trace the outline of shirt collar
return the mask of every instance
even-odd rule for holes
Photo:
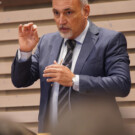
[[[83,32],[77,37],[75,39],[77,43],[82,45],[86,36],[88,29],[90,25],[89,21],[87,19],[87,24]],[[64,38],[64,45],[65,43],[65,42],[69,39]]]

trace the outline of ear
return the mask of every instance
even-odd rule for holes
[[[90,6],[88,4],[83,7],[84,16],[87,20],[88,19],[90,12]]]

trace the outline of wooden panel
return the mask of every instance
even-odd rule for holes
[[[3,78],[1,79],[0,77],[0,84],[1,88],[0,86],[0,91],[9,90],[17,90],[17,88],[13,86],[13,85],[10,78]],[[26,88],[25,87],[21,88],[19,88],[20,90],[22,89],[26,90],[24,89],[36,89],[40,88],[40,82],[38,79],[33,85]],[[132,84],[135,84],[135,71],[130,71],[131,73],[130,72],[131,76]]]
[[[135,83],[135,71],[130,71],[132,83]]]
[[[15,107],[22,107],[35,106],[39,106],[40,97],[40,93],[28,93],[27,95],[27,91],[26,93],[21,94],[17,93],[19,94],[9,95],[4,95],[2,96],[1,94],[0,99],[0,108]],[[135,88],[132,88],[130,93],[127,97],[121,98],[117,98],[117,101],[121,102],[126,101],[135,101]]]
[[[0,58],[8,58],[15,57],[18,47],[19,49],[19,44],[17,43],[10,43],[10,42],[9,40],[9,44],[6,44],[0,45]],[[36,46],[33,50],[33,52],[36,50]]]
[[[0,113],[0,117],[4,117],[12,119],[14,121],[23,123],[27,123],[38,122],[38,111],[24,111],[18,112],[20,111],[17,111],[13,112],[2,112]],[[121,108],[120,109],[120,110],[124,118],[134,118],[135,116],[135,107],[123,107]]]
[[[40,95],[39,88],[40,90],[40,84],[39,80],[33,85],[27,88],[21,88],[19,89],[14,87],[12,83],[10,78],[3,78],[6,74],[10,75],[11,64],[11,60],[15,54],[18,47],[17,41],[18,39],[18,33],[17,26],[20,23],[26,23],[32,21],[37,22],[38,26],[39,35],[40,37],[44,34],[57,31],[57,28],[53,20],[52,8],[39,8],[41,9],[36,9],[13,11],[4,12],[4,11],[0,12],[0,70],[0,76],[1,74],[0,83],[0,116],[4,115],[10,117],[14,120],[22,123],[26,123],[27,127],[37,132],[37,125],[29,126],[29,124],[38,123],[38,110],[34,110],[37,109],[39,105]],[[134,62],[135,54],[134,52],[135,50],[135,0],[126,0],[122,1],[122,0],[118,1],[114,0],[109,1],[105,0],[99,0],[95,2],[94,0],[95,4],[90,4],[91,8],[91,12],[90,15],[95,22],[96,25],[107,28],[119,31],[124,32],[126,36],[128,44],[129,54],[131,62],[130,67],[131,65],[131,73],[132,83],[135,84],[135,60]],[[135,105],[134,107],[135,99],[135,88],[133,84],[130,94],[124,98],[116,98],[118,102],[123,102],[122,104],[126,103],[127,107],[120,107],[120,109],[124,118],[133,120],[134,124],[135,114]],[[32,3],[36,2],[40,2],[43,0],[28,0],[20,1],[16,0],[16,3],[7,3],[10,4],[17,4],[22,2],[25,3],[32,1]],[[35,109],[30,110],[33,106]]]
[[[19,47],[19,45],[18,44],[15,44],[11,45],[0,45],[0,58],[7,57],[11,57],[15,56],[16,52]]]
[[[131,118],[129,119],[134,118],[135,118],[135,107],[134,106],[132,107],[120,107],[120,110],[122,114],[123,118]]]
[[[5,78],[1,79],[0,77],[0,91],[9,90],[16,90],[18,89],[14,87],[12,83],[10,78]],[[36,89],[40,88],[40,84],[39,80],[37,81],[33,84],[33,85],[26,88],[22,88],[18,90],[25,89]]]
[[[135,66],[135,53],[131,53],[130,55],[129,53],[130,62],[130,66]]]
[[[13,62],[0,62],[0,66],[1,64],[0,69],[0,74],[10,74],[11,72],[11,63]]]
[[[11,72],[11,67],[12,61],[2,61],[4,62],[0,62],[0,66],[1,64],[0,69],[0,74],[10,74]],[[131,66],[135,66],[135,62],[134,57],[135,59],[135,54],[131,54],[133,53],[129,54],[130,58],[130,64]],[[17,50],[14,50],[14,56],[16,51]],[[7,55],[8,57],[8,53],[7,51]],[[10,50],[9,51],[10,53]]]
[[[0,13],[0,19],[1,17],[0,24],[6,23],[21,22],[27,21],[26,22],[29,20],[29,21],[33,21],[44,20],[53,19],[52,8],[47,8],[43,9],[38,9],[28,10],[18,11],[6,12]],[[130,13],[135,12],[135,1],[125,1],[121,2],[113,2],[105,3],[91,4],[91,11],[90,16],[106,15],[115,14],[126,13]]]
[[[15,107],[20,106],[18,107],[22,107],[26,106],[24,107],[29,106],[39,106],[40,97],[40,93],[36,94],[38,93],[34,94],[31,94],[32,93],[28,94],[22,94],[24,95],[20,94],[22,95],[17,94],[4,96],[0,96],[0,107],[4,107],[2,108],[7,107]]]
[[[19,48],[19,44],[17,43],[8,44],[11,42],[9,40],[9,43],[3,44],[0,45],[0,58],[7,57],[14,57],[18,48]],[[135,36],[126,36],[128,47],[128,49],[132,49],[135,48]],[[131,66],[135,66],[135,62],[133,58],[135,58],[134,54],[129,54],[131,58]]]
[[[2,1],[2,5],[0,6],[5,7],[9,6],[7,7],[11,6],[9,7],[14,6],[19,6],[32,5],[39,4],[43,4],[51,2],[51,0],[0,0]],[[11,3],[11,1],[12,1],[12,2]]]
[[[2,12],[1,11],[0,16],[2,19],[0,20],[0,24],[8,23],[21,22],[36,21],[44,20],[48,20],[53,19],[52,9],[50,8],[45,8],[43,9],[36,9],[30,10],[16,11],[6,12]]]
[[[0,79],[0,84],[1,88],[0,86],[0,91],[7,90],[16,90],[16,89],[13,85],[11,81],[11,79],[7,78],[2,78],[4,79]],[[36,89],[40,87],[40,83],[41,82],[37,81],[34,83],[35,84],[29,87],[28,88],[29,89]],[[132,84],[133,83],[135,83],[135,71],[131,71]],[[27,89],[27,88],[23,88],[23,89]]]
[[[17,122],[26,123],[38,122],[38,111],[24,111],[18,112],[20,111],[16,111],[14,112],[0,112],[0,117],[5,117]]]
[[[135,88],[132,88],[128,96],[123,98],[118,97],[120,98],[116,98],[117,101],[121,102],[125,102],[129,101],[127,102],[131,101],[135,101]]]
[[[7,40],[17,40],[18,38],[18,29],[1,29],[0,34],[0,41]],[[39,36],[41,37],[43,34],[49,33],[57,31],[57,29],[55,25],[51,25],[53,26],[42,26],[38,27]]]
[[[135,35],[131,35],[133,36],[126,36],[127,42],[128,47],[127,45],[128,49],[132,49],[135,48]]]
[[[97,26],[106,28],[119,31],[124,32],[135,31],[135,29],[133,28],[135,24],[135,19],[128,19],[130,20],[127,19],[123,20],[125,19],[121,20],[115,20],[111,21],[111,20],[99,22],[101,21],[98,22],[95,22],[95,23]]]
[[[114,30],[120,31],[122,32],[135,31],[135,26],[134,28],[135,20],[135,19],[128,19],[130,20],[126,19],[128,20],[123,20],[107,21],[96,22],[94,23],[101,27],[103,27]],[[1,29],[0,34],[0,41],[9,40],[17,40],[18,38],[18,30],[17,28],[15,29]],[[40,38],[43,34],[54,32],[58,31],[57,30],[57,29],[56,25],[49,25],[47,26],[39,26],[38,29],[39,34]]]
[[[38,133],[38,126],[34,127],[32,127],[24,126],[35,133]]]
[[[135,1],[120,1],[118,2],[112,2],[108,3],[110,2],[95,4],[91,4],[91,15],[106,15],[115,14],[126,13],[130,13],[135,12]]]

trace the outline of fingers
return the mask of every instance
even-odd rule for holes
[[[19,31],[18,29],[19,33],[26,32],[35,32],[36,35],[37,33],[36,29],[37,31],[37,26],[35,25],[31,22],[32,23],[24,24],[25,25],[20,24],[19,27]],[[38,36],[38,35],[37,34],[37,36]]]
[[[27,23],[29,24],[24,24],[23,27],[23,31],[25,32],[32,31],[33,30],[32,26],[33,28],[33,23]]]
[[[47,82],[58,82],[58,74],[56,73],[45,73],[44,72],[43,77],[46,77],[47,78]]]
[[[22,27],[23,27],[21,23],[19,26],[18,32],[19,30],[19,33],[22,33]]]
[[[56,82],[64,86],[72,86],[72,79],[74,75],[67,67],[65,69],[65,66],[57,64],[56,60],[55,62],[54,60],[54,64],[49,66],[46,68],[45,69],[43,72],[43,77],[46,77],[46,81],[49,82]]]
[[[59,64],[55,61],[57,60],[54,60],[54,64]]]
[[[67,66],[59,65],[59,63],[58,65],[56,61],[53,62],[56,63],[56,64],[54,64],[47,66],[43,72],[43,74],[53,73],[57,73],[57,75],[60,74],[58,75],[65,73],[65,72],[69,72],[70,71],[69,68],[65,67]],[[49,76],[47,76],[47,77],[51,77]],[[45,76],[45,77],[46,77],[46,76]]]
[[[43,77],[49,77],[53,78],[57,77],[57,74],[55,73],[47,73],[43,74]]]
[[[51,78],[47,79],[47,82],[58,82],[58,79],[56,78]]]
[[[32,29],[34,32],[37,28],[37,25],[32,25]]]
[[[57,78],[49,78],[45,81],[50,82],[55,82],[59,83],[59,84],[64,86],[67,87],[71,87],[73,85],[72,81],[68,81],[70,82],[60,80],[56,77]]]
[[[51,73],[56,73],[61,69],[52,68],[48,68],[50,69],[46,69],[42,72],[44,72],[44,74]]]
[[[64,68],[65,66],[58,64],[53,64],[48,66],[47,65],[46,69],[53,68]]]
[[[43,77],[56,77],[57,76],[57,72],[58,74],[60,69],[58,68],[45,68],[45,70],[43,72]]]
[[[43,77],[46,77],[47,78],[47,82],[58,82],[59,79],[57,78],[60,78],[62,74],[62,68],[56,68],[48,67],[50,68],[45,68],[45,70],[43,72]]]
[[[37,29],[37,27],[35,28],[33,33],[35,38],[34,39],[37,43],[39,40]]]

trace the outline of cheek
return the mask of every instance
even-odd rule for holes
[[[59,26],[59,20],[56,18],[54,18],[54,20],[57,26],[58,24]]]
[[[71,19],[69,22],[69,25],[73,28],[71,29],[75,29],[77,26],[79,22],[78,19],[74,18],[75,19]]]
[[[76,30],[80,29],[81,25],[80,27],[80,21],[76,20],[74,20],[72,24],[72,28],[75,30]]]

